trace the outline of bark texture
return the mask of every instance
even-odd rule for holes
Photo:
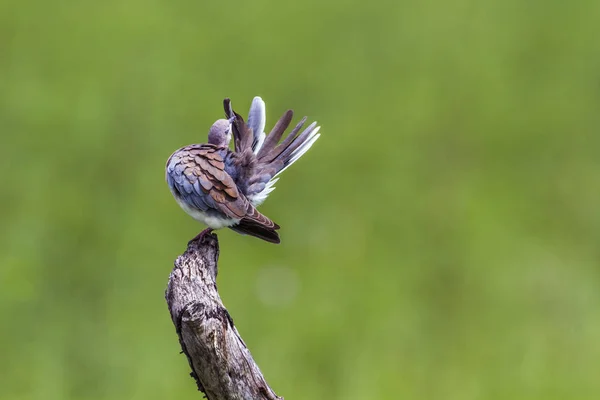
[[[217,290],[216,279],[218,268],[219,249],[217,235],[207,234],[189,243],[186,252],[177,258],[174,268],[170,275],[166,297],[171,316],[176,329],[183,352],[187,357],[192,371],[191,375],[196,381],[198,388],[210,400],[275,400],[283,398],[276,395],[267,383],[234,325],[232,318],[224,306]]]

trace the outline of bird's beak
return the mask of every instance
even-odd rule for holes
[[[231,135],[233,133],[233,129],[234,125],[235,117],[233,117],[228,119],[229,125],[228,135]]]
[[[235,116],[232,117],[228,119],[229,125],[229,131],[230,135],[232,133],[235,119]]]

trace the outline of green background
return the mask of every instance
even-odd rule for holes
[[[253,96],[261,95],[267,103],[268,129],[288,107],[321,123],[323,135],[310,152],[285,174],[261,210],[282,226],[280,246],[220,230],[220,292],[243,337],[275,392],[287,399],[597,399],[600,395],[600,162],[598,157],[600,118],[600,3],[596,1],[299,1],[50,1],[2,0],[0,7],[0,399],[200,399],[162,297],[174,259],[202,227],[177,207],[164,181],[164,164],[170,153],[183,145],[205,141],[209,125],[222,115],[222,98],[231,97],[235,108],[245,115]]]

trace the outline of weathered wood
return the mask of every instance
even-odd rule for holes
[[[232,319],[222,302],[217,289],[216,281],[219,251],[218,240],[216,234],[207,234],[189,243],[186,252],[177,258],[174,268],[170,275],[166,298],[173,322],[175,326],[183,352],[187,357],[199,390],[204,393],[209,400],[281,400],[268,385],[233,323]]]

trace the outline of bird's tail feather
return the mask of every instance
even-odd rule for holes
[[[280,240],[279,236],[277,232],[274,228],[268,228],[263,225],[257,224],[250,220],[242,219],[239,224],[228,227],[236,232],[241,234],[245,234],[256,237],[271,243],[279,244]]]

